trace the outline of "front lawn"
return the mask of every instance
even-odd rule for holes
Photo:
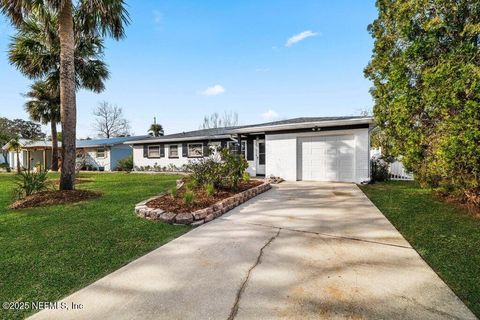
[[[0,174],[0,302],[12,301],[55,301],[89,284],[140,256],[188,231],[190,227],[163,224],[139,218],[133,212],[134,206],[137,202],[173,187],[178,176],[169,175],[129,174],[123,173],[82,173],[81,177],[92,181],[79,184],[77,188],[95,190],[103,193],[103,197],[85,202],[31,209],[11,210],[7,208],[11,200],[11,192],[13,185],[13,174]],[[24,318],[30,311],[6,311],[2,309],[0,313],[0,319]]]
[[[454,205],[440,200],[429,190],[421,189],[417,183],[411,182],[390,181],[390,182],[361,186],[361,188],[371,200],[403,235],[425,260],[475,314],[480,318],[480,219],[468,214],[465,210]]]

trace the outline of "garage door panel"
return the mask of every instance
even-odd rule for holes
[[[299,163],[302,169],[298,171],[301,175],[300,179],[305,180],[330,181],[354,181],[354,140],[353,136],[323,136],[319,137],[299,138],[299,154],[300,156]]]

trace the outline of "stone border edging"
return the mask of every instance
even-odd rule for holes
[[[154,197],[147,199],[135,205],[135,213],[139,216],[151,220],[158,220],[165,223],[174,224],[183,224],[187,225],[198,226],[219,217],[234,208],[254,197],[270,189],[271,187],[270,183],[265,182],[260,185],[236,194],[228,198],[222,200],[206,208],[197,210],[190,213],[171,213],[158,208],[151,208],[146,205],[148,202],[163,196],[168,193],[162,193]],[[177,184],[177,189],[179,189],[183,184]]]

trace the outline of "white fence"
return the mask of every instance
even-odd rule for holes
[[[403,165],[401,161],[397,160],[395,161],[389,165],[389,171],[390,179],[393,180],[414,180],[414,178],[413,174],[407,171]],[[381,156],[381,148],[372,148],[370,153],[372,160]]]

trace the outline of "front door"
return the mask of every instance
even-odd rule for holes
[[[256,171],[257,175],[265,175],[265,162],[266,158],[265,151],[265,140],[257,140],[256,165]]]

